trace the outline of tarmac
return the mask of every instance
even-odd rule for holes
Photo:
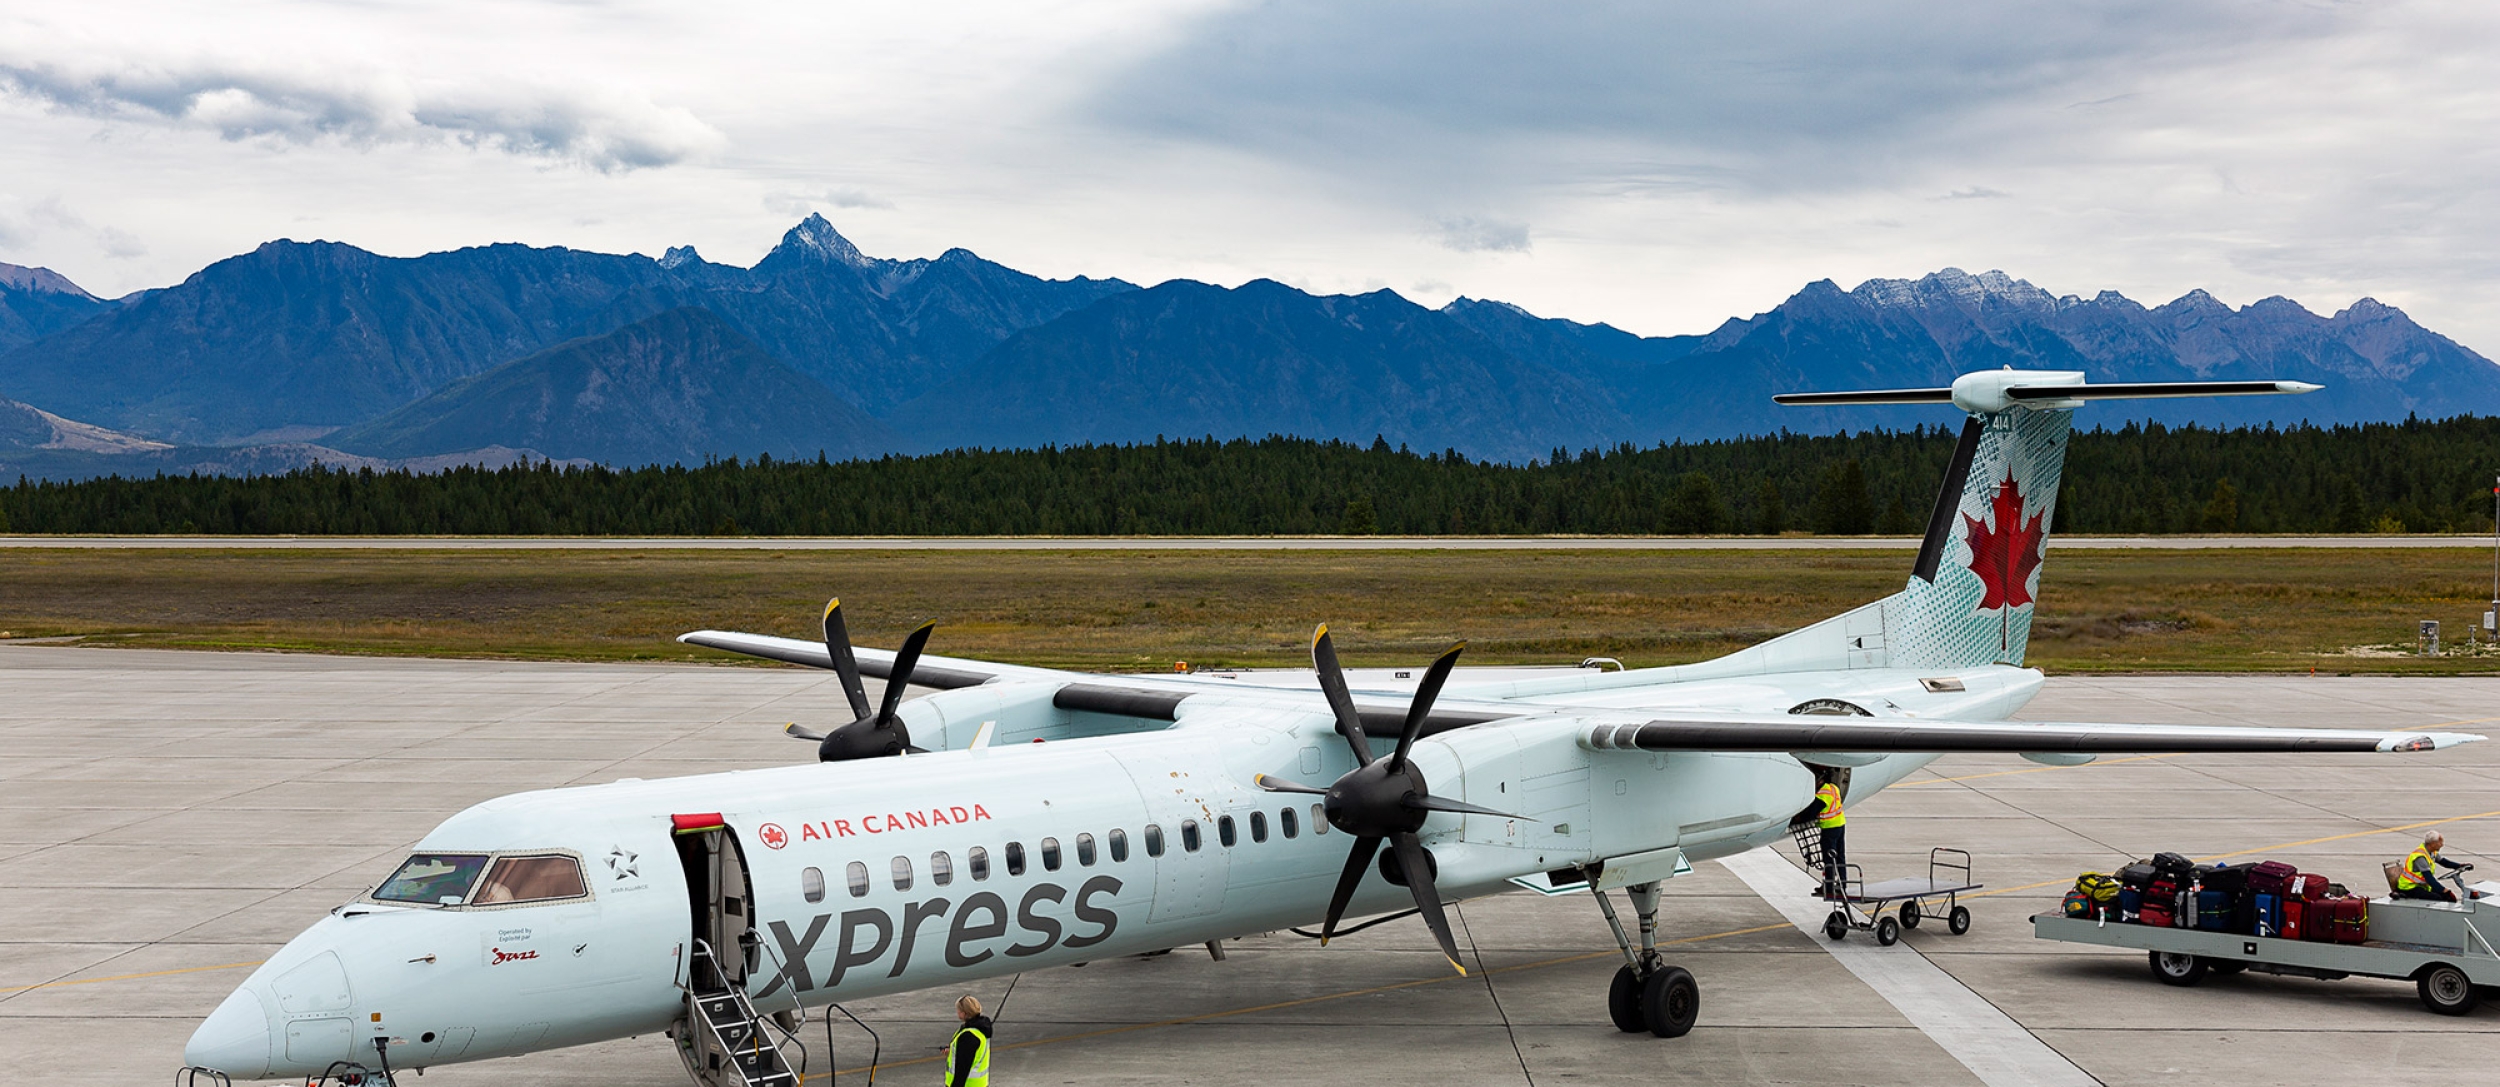
[[[1904,550],[1919,547],[1921,537],[1829,536],[1531,536],[1507,537],[1285,536],[1251,537],[606,537],[98,536],[0,536],[0,548],[310,550],[603,550],[1137,551],[1610,550]],[[2494,541],[2488,536],[2431,535],[2303,536],[2237,535],[2211,536],[2058,536],[2052,547],[2099,550],[2278,549],[2491,549]]]
[[[1411,919],[1320,947],[1286,933],[1238,939],[1220,964],[1199,948],[1039,972],[974,988],[1001,1016],[997,1083],[1700,1083],[1829,1084],[2365,1082],[2483,1072],[2500,1056],[2500,1005],[2457,1019],[2428,1014],[2407,983],[2238,976],[2183,990],[2154,983],[2140,955],[2035,940],[2025,917],[2054,906],[2076,872],[2167,849],[2202,857],[2279,858],[2364,888],[2429,825],[2444,826],[2454,855],[2500,873],[2500,741],[2426,755],[2176,756],[2050,769],[2005,756],[1956,756],[1852,809],[1851,855],[1875,877],[1919,873],[1933,844],[1972,849],[1984,883],[1965,937],[1930,922],[1884,950],[1859,933],[1837,947],[1790,920],[1807,881],[1771,852],[1701,866],[1667,884],[1662,939],[1702,985],[1700,1026],[1678,1041],[1617,1033],[1606,1021],[1605,986],[1621,959],[1586,896],[1499,895],[1452,911],[1472,976],[1452,977]],[[437,821],[478,800],[522,789],[803,761],[809,749],[777,734],[784,721],[826,721],[841,698],[830,676],[795,669],[434,661],[13,646],[0,648],[0,1035],[12,1084],[163,1083],[191,1030],[258,961],[314,919],[379,879]],[[2500,729],[2500,679],[2267,677],[2055,677],[2025,714],[2040,719]],[[685,1082],[663,1040],[642,1038],[483,1064],[443,1066],[405,1083],[631,1086]],[[850,1004],[881,1037],[882,1077],[927,1083],[950,1022],[951,989]],[[866,1082],[870,1038],[845,1021],[833,1035],[840,1080]]]

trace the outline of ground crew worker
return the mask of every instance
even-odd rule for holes
[[[2426,834],[2421,845],[2408,854],[2397,876],[2394,897],[2456,902],[2456,895],[2441,885],[2437,872],[2437,866],[2456,871],[2472,870],[2471,864],[2452,861],[2440,855],[2445,836],[2435,830]],[[2457,881],[2462,887],[2462,880],[2460,876]]]
[[[1825,893],[1829,896],[1840,895],[1845,862],[1845,818],[1842,789],[1838,782],[1827,782],[1818,788],[1815,795],[1820,807],[1816,817],[1820,833],[1820,850],[1823,861]]]
[[[960,1024],[947,1046],[943,1072],[945,1087],[989,1087],[991,1039],[993,1021],[983,1013],[977,997],[966,995],[957,1000],[956,1008]]]

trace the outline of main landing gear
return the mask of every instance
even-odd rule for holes
[[[1656,916],[1659,904],[1659,886],[1653,882],[1625,887],[1638,916],[1640,948],[1636,953],[1606,892],[1591,887],[1627,961],[1611,982],[1608,1005],[1613,1025],[1627,1033],[1649,1032],[1660,1038],[1680,1037],[1693,1029],[1700,1007],[1698,985],[1690,971],[1662,962],[1656,947]]]

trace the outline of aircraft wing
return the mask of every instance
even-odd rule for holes
[[[1591,725],[1582,735],[1581,746],[1594,750],[1758,752],[1981,752],[2095,754],[2313,752],[2401,752],[2433,750],[2486,739],[2482,735],[2444,732],[2058,722],[1971,722],[1875,717],[1841,718],[1786,714],[1732,716]]]
[[[823,642],[726,631],[702,630],[679,635],[678,642],[817,668],[832,668],[830,654]],[[1038,668],[924,654],[911,676],[912,685],[941,690],[977,686],[996,678],[1065,679],[1072,674]],[[889,678],[895,652],[859,646],[853,650],[862,674],[880,679]]]

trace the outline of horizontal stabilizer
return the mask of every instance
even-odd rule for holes
[[[2437,732],[2038,722],[1957,722],[1893,718],[1835,718],[1798,715],[1765,715],[1736,719],[1655,720],[1645,723],[1595,726],[1583,735],[1582,746],[1594,750],[1752,752],[1812,751],[1954,753],[1969,752],[2104,754],[2423,751],[2483,740],[2481,735]]]
[[[1787,393],[1774,395],[1773,400],[1778,404],[1794,406],[1890,405],[1924,403],[1951,403],[1953,390],[1949,388],[1913,388],[1909,389]]]
[[[1784,393],[1773,396],[1775,403],[1792,406],[1894,405],[1949,402],[1975,414],[1993,414],[2019,403],[2035,407],[2075,407],[2086,401],[2101,400],[2297,394],[2321,390],[2321,385],[2289,380],[2146,382],[2095,385],[2085,382],[2081,371],[1977,371],[1959,377],[1951,387]]]
[[[2006,389],[2007,397],[2018,401],[2132,399],[2289,394],[2301,394],[2320,390],[2324,386],[2300,381],[2217,381],[2213,382],[2176,382],[2016,386]]]

